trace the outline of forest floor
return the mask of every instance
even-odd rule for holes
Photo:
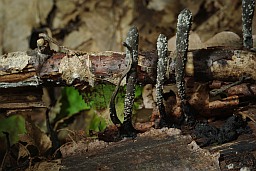
[[[193,20],[192,31],[200,37],[200,41],[205,42],[221,31],[231,31],[242,37],[241,1],[220,0],[200,0],[194,1],[188,0],[172,1],[147,0],[137,1],[126,0],[120,1],[110,0],[100,1],[93,0],[83,1],[75,0],[71,1],[55,0],[40,1],[36,0],[26,1],[13,1],[0,0],[0,54],[18,51],[23,51],[36,48],[36,41],[40,32],[46,32],[65,46],[70,48],[89,52],[96,51],[124,51],[122,44],[128,29],[133,25],[138,27],[140,35],[140,42],[139,47],[140,51],[154,50],[157,37],[161,32],[170,39],[175,35],[176,31],[177,16],[182,9],[189,8],[193,14]],[[117,142],[106,142],[94,139],[85,138],[78,141],[74,140],[61,146],[62,158],[54,160],[41,160],[27,169],[34,170],[130,170],[238,170],[245,168],[256,169],[256,137],[255,124],[250,122],[253,133],[249,135],[242,135],[237,140],[221,145],[214,145],[204,148],[200,148],[190,135],[181,133],[179,129],[153,129],[139,135],[134,139],[127,139]],[[3,134],[0,138],[0,146],[1,152],[5,152],[6,138]],[[45,114],[38,117],[37,124],[45,123]],[[253,22],[253,34],[256,34],[256,23]],[[38,116],[38,111],[34,110],[31,115]],[[19,153],[16,158],[20,159],[23,154]],[[10,126],[17,129],[17,124]],[[2,121],[7,118],[0,118]],[[18,163],[16,159],[13,163]]]

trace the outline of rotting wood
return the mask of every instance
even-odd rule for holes
[[[249,152],[254,151],[256,150],[256,142],[255,137],[251,137],[253,138],[246,138],[242,140],[237,140],[233,142],[227,143],[217,146],[215,146],[207,148],[211,152],[219,152],[221,156],[228,155],[234,153],[240,153],[245,151]]]
[[[105,142],[97,141],[84,145],[85,143],[80,142],[76,143],[76,147],[74,149],[72,143],[61,147],[61,151],[73,153],[71,151],[79,146],[79,150],[87,150],[81,155],[76,155],[64,157],[62,164],[63,166],[62,170],[102,170],[106,169],[113,170],[135,170],[204,170],[220,170],[219,163],[219,153],[211,153],[207,150],[201,149],[192,139],[190,135],[181,135],[180,130],[171,128],[172,129],[153,129],[143,134],[139,134],[135,141],[131,140],[122,141],[122,142],[108,144]]]
[[[1,91],[0,95],[0,99],[1,103],[0,104],[0,109],[8,110],[12,110],[17,109],[22,110],[36,108],[45,108],[46,106],[46,104],[42,101],[42,97],[43,93],[42,88],[30,87],[21,87],[19,88],[7,88],[3,90],[5,91]]]
[[[6,88],[28,87],[39,87],[73,86],[81,90],[88,86],[104,82],[108,82],[116,84],[126,69],[125,60],[125,54],[121,52],[107,52],[91,53],[79,52],[69,53],[71,52],[61,53],[53,52],[51,55],[41,54],[36,50],[25,52],[15,52],[0,56],[0,94],[7,90]],[[218,110],[229,109],[228,115],[242,103],[247,103],[248,100],[255,101],[255,85],[253,84],[256,79],[256,73],[254,71],[256,52],[248,50],[237,50],[225,47],[214,47],[205,49],[191,50],[188,55],[186,74],[192,82],[192,88],[187,81],[187,88],[190,104],[204,116],[215,116],[224,113]],[[246,87],[248,91],[236,92],[231,93],[229,89],[225,93],[229,96],[240,96],[233,100],[223,99],[218,99],[209,97],[209,86],[205,85],[205,90],[201,89],[197,90],[196,85],[203,87],[203,84],[207,84],[211,81],[216,80],[220,80],[230,82],[239,80],[243,76],[252,78],[245,81]],[[137,71],[138,75],[138,80],[137,84],[155,84],[156,80],[157,51],[151,51],[149,52],[140,52],[139,55]],[[174,71],[175,55],[173,52],[168,52],[167,70],[166,75],[167,78],[164,84],[175,83],[175,75]],[[41,108],[41,104],[27,105],[36,108]],[[226,82],[219,82],[219,86],[210,88],[219,88]],[[174,116],[180,116],[178,107],[173,110],[179,112]],[[238,85],[231,88],[233,89],[242,85]],[[6,104],[10,106],[17,106],[15,105]],[[202,85],[198,82],[204,82]],[[1,107],[8,108],[6,106]]]
[[[243,170],[240,168],[245,167],[252,169],[250,170],[255,170],[256,165],[255,164],[255,156],[256,144],[255,135],[242,135],[242,136],[238,138],[239,139],[228,143],[226,143],[221,145],[215,146],[206,147],[206,149],[210,151],[210,153],[214,153],[218,152],[220,155],[219,161],[220,163],[221,170],[230,170],[226,168],[229,166],[233,166],[233,170]]]
[[[121,52],[112,52],[86,53],[80,54],[54,53],[50,56],[40,56],[36,50],[25,52],[15,52],[0,56],[0,88],[34,86],[53,86],[68,85],[72,86],[87,85],[89,84],[93,86],[96,83],[105,81],[116,84],[126,68],[125,61],[125,54]],[[195,81],[208,81],[213,80],[236,81],[242,76],[250,77],[252,80],[256,80],[256,73],[254,72],[256,64],[256,52],[245,50],[240,50],[221,47],[215,47],[211,48],[194,50],[188,52],[188,60],[186,66],[190,68],[190,69],[186,69],[186,76],[194,76]],[[156,79],[157,52],[152,51],[150,52],[140,52],[138,62],[138,84],[145,84],[149,83],[154,84]],[[174,75],[174,54],[169,51],[169,58],[167,74],[169,77],[169,82],[175,82]],[[191,70],[191,64],[192,66],[193,70]]]

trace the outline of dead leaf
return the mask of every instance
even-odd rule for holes
[[[193,87],[194,88],[188,90],[188,97],[189,95],[190,97],[189,102],[199,113],[208,116],[210,112],[208,107],[209,101],[209,91],[208,86],[207,84],[203,84],[196,82],[194,82]],[[190,93],[189,91],[190,90]]]
[[[236,34],[232,32],[227,31],[223,31],[223,32],[218,33],[211,38],[209,39],[204,43],[206,47],[223,46],[232,47],[241,48],[242,46],[242,41],[240,37]]]
[[[189,39],[189,45],[188,49],[191,50],[196,49],[200,49],[205,48],[205,47],[200,38],[198,34],[194,32],[190,32]],[[171,51],[175,51],[176,49],[176,36],[174,36],[168,40],[168,49]]]
[[[27,148],[25,147],[27,146],[22,145],[24,144],[19,143],[19,149],[17,161],[18,161],[22,158],[29,157],[30,155],[30,154]]]
[[[251,90],[250,90],[248,85],[245,83],[231,87],[228,89],[226,91],[229,97],[230,96],[236,95],[243,96],[252,96],[252,94]]]
[[[20,141],[28,143],[28,145],[32,145],[38,148],[40,155],[45,154],[46,151],[50,148],[51,148],[52,144],[50,138],[46,135],[47,134],[43,132],[29,119],[27,119],[25,123],[27,133],[23,135],[20,135]]]
[[[29,171],[33,170],[40,171],[46,171],[44,170],[51,171],[57,171],[61,169],[61,159],[56,159],[58,160],[45,161],[39,162],[32,166],[26,169],[25,171]]]
[[[244,119],[248,118],[255,123],[256,123],[256,106],[254,105],[251,105],[244,107],[238,110],[237,114],[241,115],[243,118]]]

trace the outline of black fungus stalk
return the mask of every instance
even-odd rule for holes
[[[117,115],[115,105],[115,99],[119,90],[121,82],[127,74],[131,69],[132,63],[132,58],[129,58],[127,65],[127,67],[125,71],[123,73],[111,97],[110,102],[109,109],[110,113],[110,117],[113,123],[118,127],[122,126],[120,125],[122,124]],[[130,46],[129,47],[125,41],[123,44],[128,50],[129,48],[129,54],[125,54],[128,55],[132,56],[132,50]]]
[[[9,133],[5,131],[1,132],[6,136],[7,146],[7,150],[10,150],[11,146],[10,140]]]
[[[128,32],[126,40],[123,44],[126,48],[126,56],[125,60],[126,60],[127,67],[123,73],[112,95],[110,102],[109,110],[110,112],[110,117],[113,123],[119,128],[120,132],[120,136],[125,137],[132,137],[136,136],[137,130],[135,130],[132,124],[132,112],[134,100],[135,92],[135,87],[137,80],[137,75],[138,53],[138,35],[139,37],[138,31],[136,27],[132,27]],[[115,99],[119,89],[121,82],[126,75],[126,92],[124,104],[124,121],[122,124],[117,115],[115,107]]]
[[[124,104],[124,121],[121,127],[121,133],[125,136],[134,136],[136,135],[136,131],[132,125],[132,112],[135,94],[135,87],[137,80],[137,74],[138,54],[138,40],[139,36],[138,31],[136,27],[132,27],[129,31],[125,42],[126,50],[126,61],[132,61],[131,67],[128,73],[127,74],[126,81],[127,85],[126,86],[126,92]]]
[[[168,44],[166,36],[162,34],[160,34],[157,41],[158,63],[157,61],[157,71],[156,90],[156,97],[157,105],[159,110],[160,116],[160,122],[159,126],[162,127],[170,127],[171,125],[171,119],[169,115],[167,113],[166,115],[165,107],[163,103],[163,87],[166,71],[167,67],[168,49]]]
[[[61,158],[62,155],[59,149],[61,145],[60,146],[60,141],[59,141],[57,133],[53,129],[50,122],[49,117],[50,108],[48,108],[46,112],[46,122],[47,128],[49,132],[50,136],[50,139],[52,143],[52,148],[50,152],[50,155],[54,155],[55,158]],[[53,106],[56,102],[55,100],[54,103],[50,106]]]
[[[186,99],[185,84],[185,78],[184,80],[185,74],[185,65],[187,60],[187,56],[189,37],[189,33],[192,23],[192,13],[187,9],[185,9],[179,14],[178,19],[177,27],[176,40],[176,55],[175,73],[176,83],[178,90],[178,94],[181,100],[181,105],[183,113],[183,118],[182,119],[185,123],[190,125],[194,125],[195,123],[194,115],[197,113],[193,108],[187,101]]]
[[[185,77],[185,66],[187,59],[188,44],[189,32],[191,27],[192,19],[192,13],[187,9],[185,9],[179,14],[178,19],[177,27],[176,40],[176,51],[177,55],[176,59],[175,72],[176,82],[178,90],[178,93],[180,97],[182,102],[184,103],[186,99],[185,86],[184,75]]]
[[[5,163],[7,158],[9,158],[7,156],[9,155],[11,148],[11,146],[9,134],[8,132],[3,131],[2,133],[4,134],[6,138],[7,144],[6,152],[2,160],[2,162],[0,166],[2,168],[4,168]]]
[[[243,46],[246,48],[251,49],[253,47],[252,30],[252,22],[254,14],[255,0],[242,0],[242,19],[243,27],[242,25],[243,33]]]

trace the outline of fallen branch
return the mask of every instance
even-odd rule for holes
[[[92,86],[96,83],[106,81],[116,85],[126,68],[125,61],[125,54],[121,52],[111,52],[87,53],[83,52],[67,53],[60,53],[54,52],[50,55],[42,54],[38,52],[38,49],[25,52],[16,52],[10,53],[0,56],[0,88],[36,86],[58,86],[62,85],[75,86],[79,86],[83,87],[89,84]],[[255,65],[256,67],[256,52],[245,50],[240,50],[223,47],[214,47],[212,48],[193,50],[188,53],[188,60],[186,64],[186,76],[194,77],[195,80],[200,81],[209,81],[213,80],[234,81],[239,80],[243,76],[249,77],[253,80],[256,80]],[[155,84],[156,77],[157,54],[154,50],[150,52],[140,52],[138,60],[138,84]],[[169,61],[167,65],[168,67],[166,74],[167,82],[175,82],[174,64],[175,62],[173,53],[169,51]]]

